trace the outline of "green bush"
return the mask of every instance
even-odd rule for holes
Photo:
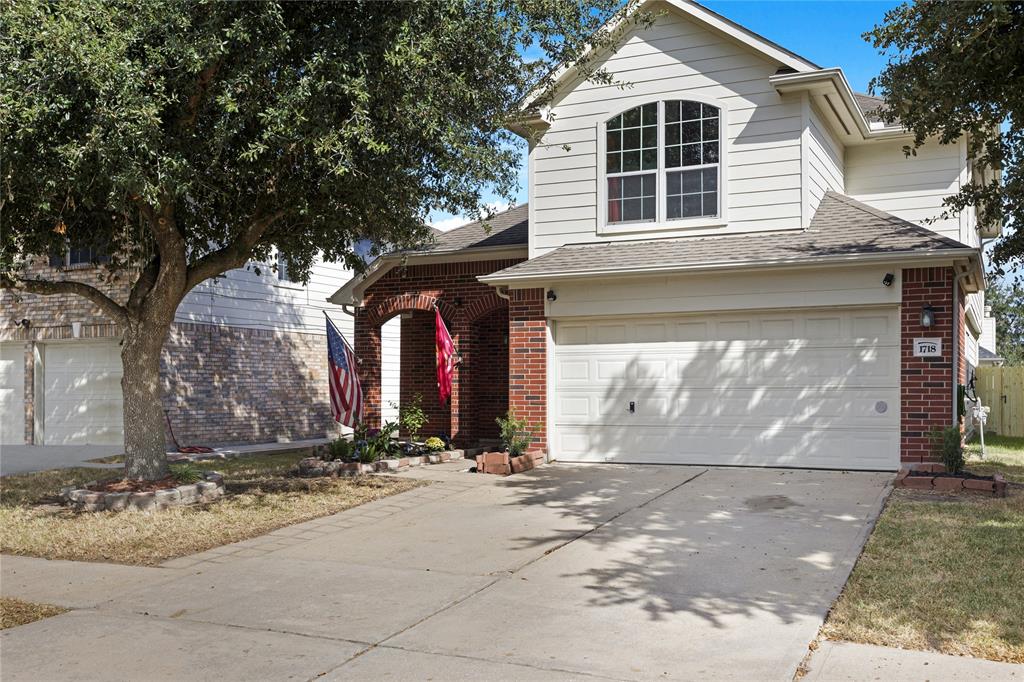
[[[532,442],[533,438],[532,432],[527,430],[526,421],[516,417],[513,409],[509,408],[506,417],[499,417],[495,420],[500,429],[500,437],[502,448],[508,452],[510,456],[518,456],[523,454]]]
[[[191,463],[181,463],[179,464],[173,464],[169,465],[171,475],[177,483],[185,485],[197,482],[203,479],[203,474],[201,469]]]
[[[367,431],[364,426],[357,429],[356,441],[358,458],[361,463],[372,463],[382,459],[396,456],[399,452],[399,445],[393,438],[394,433],[398,430],[398,425],[393,422],[386,422],[380,430],[373,430]]]
[[[431,452],[439,452],[445,450],[445,442],[440,438],[435,436],[427,438],[424,444],[427,450]]]
[[[353,452],[353,442],[344,437],[339,437],[329,442],[327,447],[329,460],[351,460]]]
[[[392,401],[389,402],[392,408],[399,409],[398,425],[408,434],[411,441],[418,441],[419,437],[419,432],[426,423],[428,419],[426,414],[422,407],[422,394],[417,393],[405,404],[399,404]]]
[[[958,425],[954,425],[932,432],[932,439],[935,446],[935,452],[949,473],[960,473],[965,465],[965,458],[961,432]]]

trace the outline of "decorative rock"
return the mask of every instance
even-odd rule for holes
[[[104,500],[104,506],[106,510],[113,511],[122,511],[128,508],[131,493],[125,492],[119,493],[106,493]]]
[[[424,463],[422,456],[412,456],[407,458],[410,466],[419,466]]]
[[[375,467],[376,471],[391,471],[398,470],[399,466],[399,459],[384,459],[377,462]]]
[[[155,492],[136,492],[130,494],[128,502],[128,507],[141,511],[149,511],[157,508],[156,503]]]
[[[197,500],[199,496],[198,486],[194,483],[189,485],[183,485],[178,487],[178,491],[180,495],[180,502],[183,504],[189,504]]]

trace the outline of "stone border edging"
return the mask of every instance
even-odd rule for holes
[[[298,476],[305,478],[332,476],[353,476],[381,472],[389,472],[405,470],[415,466],[435,464],[463,459],[463,450],[447,450],[420,456],[412,456],[379,460],[373,463],[347,462],[335,460],[325,460],[319,455],[304,458],[298,462]],[[326,452],[325,446],[321,452]]]
[[[945,468],[938,464],[938,468],[933,467],[925,468],[902,468],[897,475],[894,485],[899,488],[953,492],[962,490],[990,495],[994,497],[1006,497],[1007,482],[1001,474],[995,473],[991,479],[977,479],[928,475],[945,472]]]
[[[73,507],[77,511],[93,512],[102,511],[122,511],[127,510],[150,511],[214,500],[224,495],[224,485],[222,476],[215,472],[203,472],[203,480],[193,483],[149,492],[103,492],[70,486],[63,488],[60,497],[65,506]],[[86,485],[95,485],[95,481]]]

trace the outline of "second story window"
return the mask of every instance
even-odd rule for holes
[[[289,274],[287,261],[284,255],[280,251],[277,254],[277,261],[276,265],[277,271],[277,277],[279,281],[286,282],[293,282]]]
[[[62,252],[49,254],[49,267],[66,268],[85,268],[109,262],[110,256],[105,248],[94,246],[85,246],[72,244]]]
[[[604,224],[615,230],[648,229],[654,222],[670,228],[676,220],[681,227],[690,224],[708,224],[709,220],[722,219],[722,165],[720,161],[722,142],[721,108],[710,104],[686,100],[667,100],[639,105],[609,119],[604,126]]]

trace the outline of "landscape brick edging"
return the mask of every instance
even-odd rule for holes
[[[919,468],[904,468],[900,470],[895,482],[895,487],[919,490],[931,490],[951,492],[963,490],[970,492],[989,494],[994,497],[1006,497],[1007,483],[1000,474],[994,474],[992,480],[934,476],[927,475],[944,472],[944,467],[937,465],[937,467]]]
[[[214,500],[222,496],[224,492],[223,476],[214,472],[204,472],[202,481],[149,492],[102,492],[70,486],[61,489],[61,499],[65,505],[84,512],[137,510],[135,511],[150,511]],[[95,481],[86,485],[96,485]]]
[[[330,476],[353,476],[381,472],[388,472],[405,470],[415,466],[435,464],[463,459],[464,454],[462,450],[447,450],[420,456],[412,456],[384,459],[373,463],[347,462],[332,460],[325,460],[320,456],[305,457],[297,464],[298,476],[306,478]]]

